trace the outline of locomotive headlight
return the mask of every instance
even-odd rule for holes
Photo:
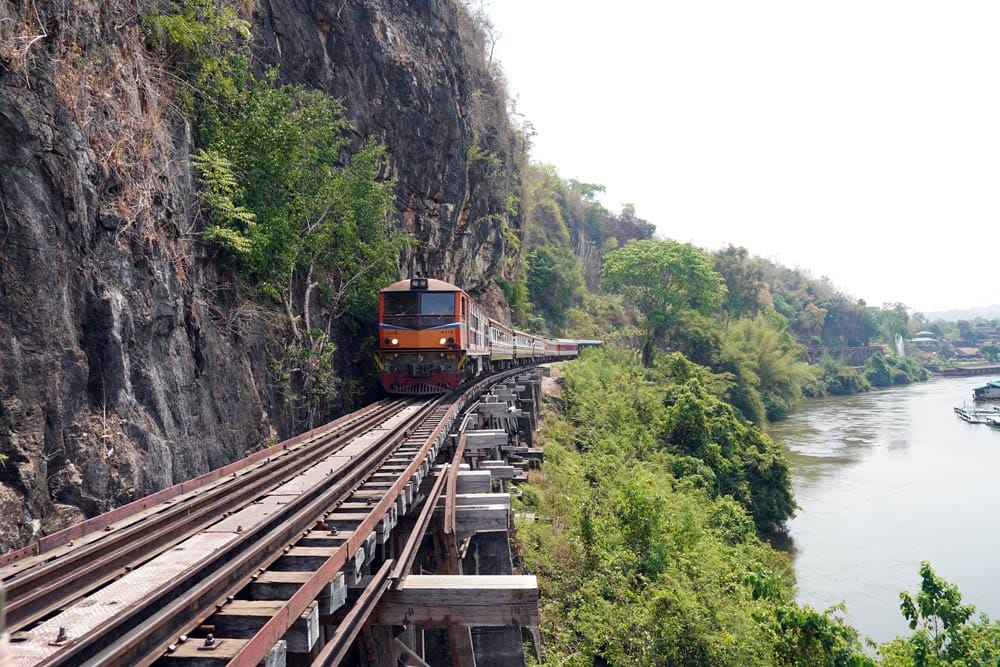
[[[398,345],[399,341],[397,338],[392,338],[390,342],[393,345]]]
[[[455,339],[453,337],[449,337],[447,342],[450,345],[455,343]]]
[[[445,345],[447,342],[447,338],[443,337],[442,336],[439,340],[439,344],[441,345]]]

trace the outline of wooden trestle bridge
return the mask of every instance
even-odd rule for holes
[[[0,575],[8,591],[7,613],[15,665],[156,665],[173,667],[319,665],[478,664],[523,664],[522,629],[538,626],[536,578],[512,574],[507,532],[512,517],[507,484],[522,478],[531,458],[540,456],[530,445],[540,391],[541,370],[506,372],[448,396],[432,399],[387,399],[235,463],[47,537],[26,548],[0,556]]]

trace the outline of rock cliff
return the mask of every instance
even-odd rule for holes
[[[270,439],[293,435],[281,415],[281,393],[269,371],[286,331],[280,313],[248,297],[218,263],[214,249],[200,241],[199,203],[188,157],[193,150],[189,125],[170,97],[171,78],[144,48],[140,19],[155,3],[130,0],[0,0],[0,455],[0,551],[11,548],[87,516],[231,461]],[[240,7],[253,22],[260,69],[277,66],[284,80],[320,88],[343,100],[359,138],[374,134],[390,149],[399,223],[415,240],[402,259],[403,273],[419,271],[456,281],[496,301],[491,276],[507,269],[508,241],[520,224],[509,203],[516,188],[517,141],[508,126],[504,99],[486,63],[470,18],[450,0],[346,0],[261,2]],[[358,358],[357,350],[345,350],[345,359]]]

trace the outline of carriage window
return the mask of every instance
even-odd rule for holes
[[[430,292],[423,293],[421,301],[421,314],[426,315],[454,315],[455,311],[455,294],[452,292],[445,292],[439,293]]]
[[[414,315],[419,312],[418,305],[418,294],[406,292],[386,292],[384,300],[384,307],[385,315]]]

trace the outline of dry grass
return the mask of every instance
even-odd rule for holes
[[[0,66],[12,72],[25,73],[27,82],[27,70],[33,48],[49,36],[34,1],[16,3],[11,0],[0,0]]]
[[[134,233],[145,245],[154,246],[159,242],[152,222],[157,217],[155,210],[161,192],[168,187],[168,168],[172,148],[156,77],[149,71],[145,56],[140,47],[142,37],[136,24],[121,28],[121,42],[86,52],[71,47],[59,62],[55,79],[57,93],[61,101],[73,116],[93,152],[94,158],[101,170],[100,207],[101,215],[118,219],[119,232]]]

